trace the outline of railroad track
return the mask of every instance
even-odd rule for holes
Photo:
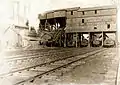
[[[19,60],[32,59],[41,57],[46,56],[53,55],[57,53],[51,53],[53,54],[47,53],[48,54],[44,53],[45,55],[40,54],[42,53],[36,53],[35,54],[25,55],[27,56],[23,55],[22,55],[15,57],[5,58],[8,62],[15,61],[15,60]],[[63,51],[59,52],[60,53],[71,52],[69,51],[61,52]]]
[[[7,57],[2,56],[1,58],[3,59],[1,59],[3,63],[3,61],[6,63],[12,64],[17,64],[17,62],[25,62],[23,61],[29,62],[30,60],[39,59],[41,58],[42,60],[42,57],[46,57],[47,59],[47,57],[52,55],[52,56],[56,57],[54,56],[58,55],[66,53],[64,52],[68,53],[71,51],[70,48],[67,52],[66,49],[62,51],[63,50],[58,49],[60,50],[56,49],[58,50],[55,49],[53,50],[51,52],[51,50],[44,52],[34,53],[25,55],[23,54],[24,55],[19,55]],[[1,62],[0,61],[0,63],[1,63]],[[13,65],[13,66],[14,66],[15,65]]]
[[[9,72],[3,73],[0,74],[0,76],[3,75],[4,75],[17,72],[22,71],[28,69],[34,68],[38,66],[43,66],[47,64],[53,63],[64,59],[71,58],[78,55],[82,55],[86,53],[86,51],[79,53],[75,55],[74,54],[70,56],[68,55],[69,56],[65,55],[64,54],[65,57],[62,56],[64,55],[60,54],[56,55],[58,56],[62,55],[61,56],[60,58],[57,58],[53,60],[47,60],[48,57],[50,58],[50,56],[46,56],[45,58],[45,56],[41,59],[41,57],[40,56],[32,57],[32,58],[33,61],[35,62],[33,62],[31,61],[28,62],[29,61],[27,61],[23,63],[22,61],[21,63],[15,64],[17,63],[13,63],[17,66],[15,66],[12,64],[14,66],[11,66],[15,68],[16,67],[20,69],[14,69]],[[27,57],[23,58],[25,57],[23,57],[19,59],[17,58],[18,59],[14,58],[11,60],[12,59],[5,60],[5,63],[10,63],[8,62],[12,61],[16,62],[20,60],[20,61],[23,60],[25,61],[25,59],[29,59],[30,60],[31,58]],[[67,54],[67,52],[68,52],[69,55],[71,51],[67,51],[66,52],[62,52]],[[95,50],[96,49],[92,49],[92,50],[89,51],[91,52]],[[36,63],[38,60],[39,62],[37,63]],[[37,60],[34,60],[35,58]],[[40,63],[39,63],[40,61],[42,62]],[[25,65],[26,62],[28,63],[26,64]],[[42,60],[45,59],[44,61]],[[20,64],[20,66],[18,65],[19,64]],[[32,66],[30,65],[33,64]],[[23,67],[25,68],[20,68]],[[55,55],[54,57],[56,57]],[[26,66],[28,67],[25,67]]]
[[[54,55],[55,54],[55,55],[58,54],[58,55],[62,53],[68,53],[71,52],[71,50],[74,50],[74,49],[69,49],[69,50],[59,50],[57,49],[57,51],[56,50],[55,51],[52,50],[52,51],[43,52],[41,53],[41,52],[40,53],[24,54],[23,55],[16,55],[16,56],[4,57],[3,55],[2,57],[4,58],[5,60],[8,60],[8,61],[13,61],[13,60],[22,60],[22,59],[38,58],[38,57],[42,57],[42,56],[50,56],[50,55]],[[86,49],[83,49],[78,51],[86,50]],[[75,50],[76,50],[76,49]]]
[[[0,76],[4,76],[6,75],[10,76],[7,74],[13,74],[13,76],[16,72],[20,74],[19,75],[23,73],[24,75],[24,71],[34,72],[33,71],[34,70],[39,69],[33,73],[35,73],[35,75],[26,79],[19,81],[16,82],[12,85],[24,85],[25,82],[30,81],[30,82],[34,81],[34,79],[38,77],[41,78],[41,76],[46,75],[47,75],[51,72],[56,72],[54,71],[59,70],[67,67],[72,64],[82,60],[84,60],[88,58],[92,58],[92,56],[96,54],[104,51],[105,50],[107,49],[103,48],[102,49],[94,51],[95,52],[89,52],[84,55],[85,54],[82,55],[81,53],[81,56],[77,55],[79,56],[76,55],[63,58],[59,59],[44,63],[38,65],[32,66],[22,69],[17,70],[2,74]],[[41,68],[43,70],[43,67],[47,68],[47,70],[42,71],[41,72]],[[54,66],[52,68],[48,69],[49,65],[50,66]]]
[[[70,57],[69,55],[71,54],[71,56],[84,54],[85,53],[87,52],[96,50],[97,48],[96,49],[92,49],[88,51],[89,50],[85,48],[85,49],[76,50],[79,52],[75,53],[74,50],[72,54],[71,51],[71,49],[70,49],[66,51],[59,50],[57,53],[53,53],[55,52],[48,54],[50,55],[46,54],[48,55],[42,55],[30,56],[16,57],[10,58],[12,57],[4,59],[3,62],[5,62],[5,64],[7,64],[11,70],[8,72],[14,72],[16,69],[16,72],[18,67],[18,69],[33,68],[34,66],[41,65],[42,63],[42,66],[44,62],[44,64],[50,62],[51,62],[55,60],[55,61],[60,59],[61,61],[62,57],[64,59]],[[4,74],[6,72],[2,71],[4,72],[0,72]],[[100,49],[99,47],[98,49]],[[3,66],[2,64],[1,66]],[[83,50],[85,51],[82,51]]]
[[[32,50],[34,51],[30,50],[31,51],[27,50],[29,51],[23,51],[19,53],[19,51],[17,54],[17,51],[14,51],[10,53],[9,51],[7,54],[7,52],[0,55],[6,59],[20,58],[21,56],[21,58],[26,56],[26,57],[39,55],[40,53],[43,57],[43,55],[48,55],[58,52],[62,52],[60,53],[65,52],[67,52],[68,50],[68,52],[72,50],[76,50],[76,48],[68,48],[70,49],[66,48],[62,49],[64,48],[57,49],[59,48],[53,48],[55,49],[50,48],[52,49],[48,49],[44,50],[46,49]],[[82,49],[84,48],[81,49],[86,50],[86,48]],[[38,52],[39,52],[39,53],[38,54]]]
[[[4,55],[6,59],[10,59],[23,57],[28,56],[35,56],[41,54],[48,54],[52,52],[52,54],[53,53],[57,51],[62,51],[59,49],[52,49],[52,51],[50,49],[48,50],[49,49],[45,50],[47,51],[43,50],[39,49],[41,50],[36,50],[30,51],[32,50],[28,51],[24,51],[19,53],[16,52],[18,51],[14,52],[16,51],[12,51],[15,53],[7,53],[7,52],[0,55],[4,57]],[[13,54],[16,53],[18,54]],[[38,52],[39,52],[39,53],[38,54]],[[32,54],[31,55],[31,53],[32,53]],[[11,54],[12,54],[12,55],[11,56]],[[17,55],[17,56],[16,57],[16,55]]]
[[[24,51],[20,51],[20,52],[19,51],[10,51],[10,52],[8,52],[6,51],[6,52],[4,52],[1,54],[1,56],[9,56],[5,58],[17,58],[17,57],[22,57],[26,55],[28,55],[30,56],[34,54],[34,55],[37,55],[37,54],[48,54],[48,53],[54,53],[54,52],[63,52],[63,51],[67,51],[67,50],[73,50],[77,48],[69,48],[69,49],[68,48],[64,48],[64,49],[63,48],[45,48],[45,49],[36,49],[36,50],[24,50]],[[11,57],[9,57],[10,55]],[[38,53],[38,52],[40,52]],[[16,55],[18,55],[16,56]],[[37,53],[36,52],[37,52]],[[24,54],[23,53],[24,53]],[[32,54],[31,54],[32,53]],[[22,54],[23,54],[23,55]]]
[[[42,52],[40,51],[45,52],[47,52],[52,50],[56,50],[54,51],[59,50],[61,49],[55,48],[45,48],[47,49],[42,49],[30,50],[22,50],[10,51],[6,51],[2,53],[3,55],[8,56],[12,54],[13,55],[17,55],[21,54],[25,52],[27,54],[31,53],[32,51],[32,53],[37,52]]]
[[[3,54],[3,55],[0,55],[6,59],[8,60],[16,59],[17,60],[17,59],[19,60],[23,58],[24,59],[24,58],[27,58],[28,59],[28,58],[34,58],[34,57],[38,56],[38,57],[41,57],[41,56],[47,56],[47,55],[51,55],[51,54],[53,55],[56,54],[56,51],[58,53],[70,52],[72,49],[63,49],[61,50],[61,49],[52,49],[52,50],[48,50],[48,51],[41,51],[41,49],[40,50],[38,50],[38,52],[36,51],[33,52],[32,51],[30,53],[25,51],[25,52],[22,53],[22,54],[19,54],[19,55],[13,55],[11,56],[11,55],[8,56]],[[73,49],[73,50],[75,50]],[[31,53],[33,53],[31,54]],[[84,49],[83,49],[84,50]],[[38,52],[39,52],[39,53]],[[6,53],[7,54],[7,53]],[[23,54],[24,53],[24,54]]]

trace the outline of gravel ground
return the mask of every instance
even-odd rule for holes
[[[118,62],[118,56],[116,54],[116,48],[111,48],[109,49],[101,54],[102,53],[95,55],[94,54],[95,58],[91,59],[90,59],[87,61],[82,61],[85,62],[81,65],[76,66],[74,69],[69,72],[66,73],[61,77],[56,80],[55,79],[53,83],[49,82],[48,84],[53,85],[70,85],[68,84],[73,85],[115,85],[116,79],[117,68]]]
[[[101,53],[95,54],[91,60],[91,58],[85,61],[80,61],[80,65],[78,62],[78,65],[73,68],[68,72],[65,73],[61,76],[59,76],[59,70],[56,74],[56,71],[53,77],[53,75],[51,76],[49,75],[45,76],[41,79],[38,79],[34,80],[38,83],[30,83],[26,85],[115,85],[116,80],[116,76],[118,61],[118,55],[116,55],[117,53],[116,48],[107,48],[109,49]],[[52,48],[48,49],[40,49],[29,51],[25,51],[25,54],[23,50],[15,52],[8,52],[9,56],[14,55],[23,55],[31,53],[32,54],[42,52],[40,53],[44,52],[43,53],[42,55],[46,53],[48,52],[47,57],[44,56],[45,60],[49,59],[53,60],[59,58],[61,58],[67,56],[74,55],[82,53],[86,53],[91,50],[99,49],[101,48]],[[69,51],[68,53],[65,51]],[[56,75],[58,75],[57,77],[56,79]],[[46,80],[44,79],[47,78]],[[31,63],[30,65],[32,65]],[[48,79],[49,78],[51,79]]]

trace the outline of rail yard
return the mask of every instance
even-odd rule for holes
[[[103,6],[99,7],[83,8],[78,7],[62,9],[48,11],[42,14],[38,14],[39,23],[39,27],[36,31],[36,27],[29,26],[29,22],[25,23],[28,25],[24,26],[14,25],[10,26],[5,30],[4,35],[8,37],[7,34],[12,33],[13,37],[9,39],[4,36],[0,43],[1,47],[0,52],[0,85],[120,85],[119,80],[119,59],[118,52],[119,54],[118,48],[117,31],[116,24],[117,10],[116,6]],[[15,47],[15,50],[14,50],[10,47]],[[3,49],[10,49],[8,50],[2,50]]]
[[[116,54],[117,50],[116,48],[100,48],[98,47],[94,48],[90,48],[84,47],[86,48],[50,48],[35,50],[29,50],[22,52],[23,51],[13,52],[9,52],[1,54],[2,55],[4,56],[1,63],[0,82],[3,85],[13,85],[50,85],[48,84],[57,85],[65,85],[70,83],[77,84],[77,85],[80,84],[95,84],[102,83],[106,85],[115,85],[116,79],[117,67],[118,61],[116,60],[117,56]]]

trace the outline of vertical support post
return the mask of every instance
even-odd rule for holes
[[[80,37],[79,39],[80,34],[78,32],[78,47],[80,47]]]
[[[41,32],[43,29],[42,27],[41,20],[39,20],[39,28]]]
[[[59,26],[58,27],[58,22],[57,25],[57,30]]]
[[[19,34],[17,34],[18,38],[17,46],[18,48],[20,43],[19,42]]]
[[[59,39],[60,46],[61,48],[61,39],[62,33],[60,33],[60,41]]]
[[[82,48],[82,43],[84,38],[83,37],[83,33],[81,33],[81,46]]]
[[[81,32],[79,35],[79,45],[81,48]]]
[[[47,20],[46,18],[45,25],[45,29],[47,26]]]
[[[56,19],[54,17],[54,21],[55,29],[56,31]]]
[[[89,31],[88,35],[89,33],[88,45],[88,47],[91,47],[91,36],[90,38],[91,34],[90,36],[91,33]]]
[[[77,41],[78,36],[76,31],[76,49],[78,47],[77,43],[78,39]]]
[[[102,30],[102,48],[104,44],[104,35]]]
[[[117,48],[118,44],[118,39],[117,32],[115,32],[115,45]]]
[[[66,40],[67,42],[66,38],[67,40],[67,33],[65,33],[64,43],[64,47],[66,47],[66,42],[67,44]]]
[[[47,25],[47,13],[46,15],[45,26],[44,31],[46,29]]]

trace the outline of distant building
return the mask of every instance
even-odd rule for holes
[[[36,33],[35,29],[28,30],[30,29],[26,26],[12,25],[14,26],[11,26],[5,29],[3,35],[2,36],[2,40],[1,38],[0,44],[2,49],[11,48],[9,49],[16,48],[23,48],[26,47],[24,48],[32,46],[33,47],[37,46],[39,43],[39,37],[37,37],[37,33]]]
[[[2,36],[1,43],[1,47],[6,49],[7,48],[14,48],[23,47],[24,42],[23,44],[24,38],[23,37],[25,33],[27,30],[28,32],[28,28],[27,27],[23,27],[15,25],[16,26],[11,26],[5,29],[5,30]],[[24,34],[23,33],[24,30]]]
[[[72,8],[63,9],[50,11],[43,14],[39,14],[40,26],[41,30],[43,30],[46,26],[46,21],[51,27],[53,26],[57,27],[55,28],[65,28],[65,34],[64,45],[67,46],[73,46],[80,47],[82,44],[84,40],[85,37],[87,41],[87,46],[93,46],[93,43],[98,43],[97,41],[101,40],[101,45],[99,46],[104,46],[105,43],[103,42],[108,38],[116,42],[117,41],[116,34],[117,29],[116,26],[116,21],[117,15],[116,17],[117,11],[116,6],[103,6],[101,7],[83,8],[78,7]],[[111,36],[105,37],[107,36],[105,35],[113,35]],[[52,27],[51,30],[53,30]],[[58,26],[59,23],[59,27]]]

